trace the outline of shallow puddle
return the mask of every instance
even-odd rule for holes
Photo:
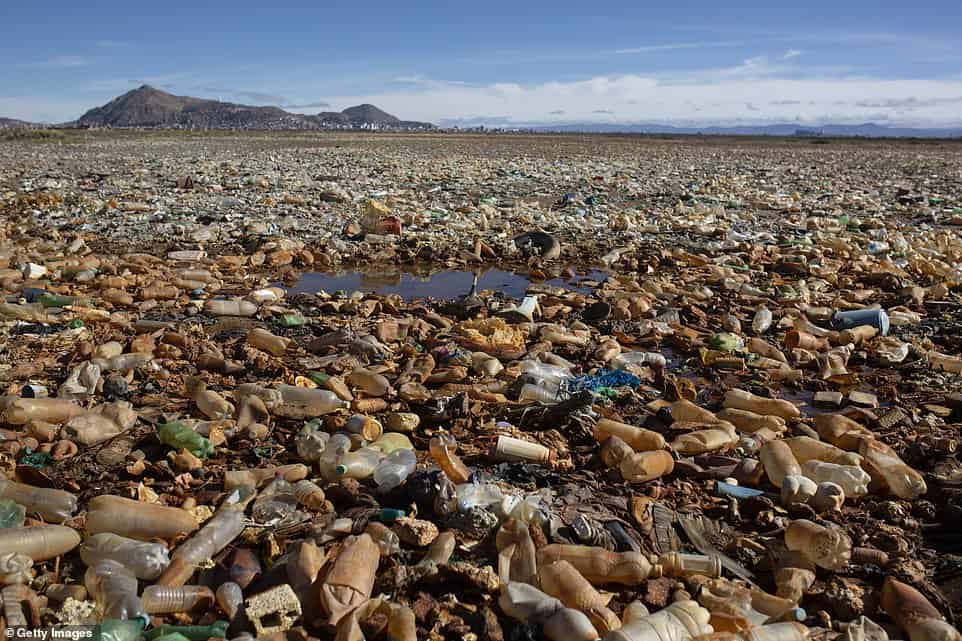
[[[454,270],[435,272],[421,272],[404,270],[371,272],[307,273],[290,289],[289,293],[315,292],[358,291],[380,294],[399,294],[406,300],[432,297],[436,299],[453,299],[469,294],[474,276],[478,274],[478,291],[488,290],[502,293],[513,298],[522,298],[530,286],[541,284],[584,293],[592,291],[595,283],[603,282],[608,276],[607,272],[596,270],[588,270],[571,279],[557,278],[544,281],[533,281],[524,273],[491,268],[481,271]]]

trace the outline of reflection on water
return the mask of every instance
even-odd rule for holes
[[[432,272],[427,269],[388,268],[375,272],[307,273],[290,289],[289,293],[313,292],[360,291],[381,294],[398,294],[407,300],[431,297],[438,299],[453,299],[469,294],[474,276],[478,274],[478,291],[489,290],[502,293],[514,298],[522,298],[532,282],[526,274],[491,268],[477,271],[452,271]],[[557,278],[545,281],[546,285],[587,293],[593,288],[582,283],[586,281],[602,282],[609,276],[605,271],[591,270],[572,279]]]

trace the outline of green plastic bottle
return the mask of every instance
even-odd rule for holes
[[[125,620],[109,619],[105,620],[99,625],[95,626],[92,641],[136,641],[141,637],[147,621],[138,617],[137,619]]]
[[[23,526],[25,518],[25,507],[9,499],[0,499],[0,528],[18,528]]]
[[[305,325],[307,321],[304,317],[299,314],[286,314],[280,317],[280,324],[285,327],[297,327]]]
[[[151,630],[144,634],[146,641],[174,641],[174,635],[188,641],[205,641],[210,638],[227,638],[227,630],[230,622],[219,620],[207,625],[191,625],[181,626],[165,624]]]
[[[192,430],[179,421],[158,425],[158,437],[163,444],[178,450],[184,448],[199,458],[206,458],[214,452],[214,447],[208,439]]]

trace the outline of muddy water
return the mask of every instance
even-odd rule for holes
[[[455,299],[469,293],[476,272],[478,276],[478,291],[488,290],[502,293],[513,298],[522,298],[531,285],[541,283],[533,280],[523,273],[493,268],[477,272],[457,270],[434,272],[417,272],[400,269],[394,271],[325,273],[321,272],[307,273],[292,287],[288,290],[290,294],[305,292],[309,293],[345,291],[349,292],[358,291],[381,294],[398,294],[407,300],[424,298]],[[590,292],[596,283],[604,281],[608,276],[607,271],[587,270],[570,279],[559,278],[542,281],[547,285],[585,293]]]

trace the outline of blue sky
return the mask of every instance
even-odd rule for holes
[[[369,101],[403,118],[445,123],[646,122],[689,124],[872,122],[933,126],[962,124],[962,2],[955,0],[903,3],[874,0],[649,3],[627,0],[606,2],[489,1],[481,3],[435,2],[191,2],[24,2],[5,0],[0,5],[0,116],[49,121],[65,121],[145,82],[170,92],[251,104],[275,104],[311,114]]]

